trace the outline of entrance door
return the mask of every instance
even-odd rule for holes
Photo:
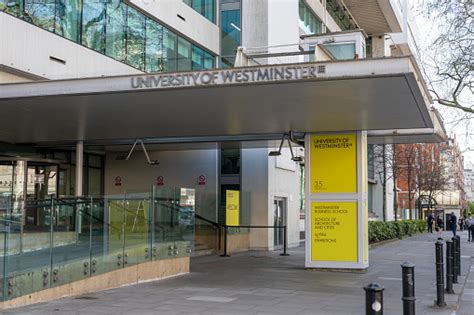
[[[285,198],[281,198],[277,197],[274,200],[274,226],[281,226],[286,225],[286,202]],[[284,230],[280,228],[275,228],[274,231],[274,245],[275,249],[282,248],[284,244]]]

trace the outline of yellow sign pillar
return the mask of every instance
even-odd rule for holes
[[[231,226],[238,226],[240,223],[240,192],[235,190],[227,190],[226,193],[226,225]]]
[[[313,268],[363,269],[368,267],[367,195],[367,136],[365,131],[349,133],[315,134],[306,136],[306,176],[307,180],[306,187],[307,208],[306,213],[306,267]]]

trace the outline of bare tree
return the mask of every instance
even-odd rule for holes
[[[400,154],[404,151],[396,150],[395,145],[380,144],[382,145],[375,145],[373,150],[374,154],[374,172],[377,176],[381,184],[383,197],[382,202],[382,213],[384,221],[388,220],[387,213],[387,195],[388,191],[387,184],[391,181],[393,181],[393,194],[394,202],[393,200],[394,219],[397,220],[398,214],[397,191],[397,179],[401,169],[397,166],[400,161]]]
[[[446,166],[443,162],[440,154],[441,151],[440,144],[416,144],[417,154],[417,166],[416,171],[417,193],[419,202],[417,204],[419,218],[423,217],[422,201],[426,200],[429,210],[433,206],[432,201],[435,200],[436,196],[444,191],[447,187],[447,181]]]
[[[412,144],[399,144],[395,146],[395,161],[397,178],[399,181],[404,183],[401,188],[405,188],[407,193],[408,201],[409,215],[409,219],[412,219],[412,213],[417,185],[416,171],[417,161],[417,153],[416,146]]]
[[[473,46],[474,42],[474,4],[472,0],[422,0],[421,8],[425,16],[434,22],[434,26],[438,33],[422,60],[431,93],[435,102],[447,107],[461,110],[461,119],[472,120],[474,113],[473,84],[474,56]]]

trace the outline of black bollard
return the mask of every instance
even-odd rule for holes
[[[457,243],[456,242],[457,250],[457,264],[458,262],[457,269],[457,275],[460,276],[461,274],[461,240],[459,235],[456,235]]]
[[[453,285],[453,277],[454,269],[453,263],[454,265],[453,259],[454,261],[453,252],[453,244],[452,240],[447,240],[446,243],[446,292],[449,294],[454,294]]]
[[[289,254],[287,252],[288,241],[287,237],[288,238],[287,232],[287,228],[286,224],[283,228],[284,232],[284,246],[283,253],[279,255],[282,256],[289,256]]]
[[[372,283],[367,286],[363,288],[366,292],[366,315],[383,315],[383,294],[384,288],[380,285],[376,283]]]
[[[228,225],[224,226],[224,253],[219,256],[224,257],[229,257],[231,256],[227,254],[227,238],[228,230],[228,226],[226,226]]]
[[[458,283],[457,277],[458,275],[458,261],[457,244],[458,240],[456,237],[452,237],[453,247],[453,283]]]
[[[443,242],[439,240],[435,243],[436,253],[436,278],[437,294],[437,298],[435,302],[436,307],[437,306],[442,307],[446,306],[444,295],[444,287],[443,264]]]
[[[415,315],[415,284],[414,269],[415,265],[408,262],[406,262],[401,265],[402,269],[402,290],[403,312],[404,315]]]

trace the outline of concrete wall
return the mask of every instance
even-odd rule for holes
[[[196,209],[197,213],[211,220],[217,220],[217,171],[218,159],[217,150],[198,150],[176,151],[150,151],[149,153],[151,160],[156,160],[161,164],[157,165],[148,165],[144,154],[139,148],[133,154],[129,161],[117,160],[117,156],[124,156],[129,152],[109,152],[106,154],[105,175],[105,195],[118,194],[122,194],[126,192],[150,192],[152,185],[157,184],[157,176],[163,176],[164,180],[164,185],[159,187],[169,188],[173,187],[192,188],[196,189]],[[198,185],[198,177],[203,174],[206,178],[206,185]],[[115,178],[118,176],[122,177],[121,186],[115,186]]]
[[[219,54],[220,50],[220,31],[217,25],[208,20],[189,6],[185,4],[182,0],[131,0],[130,2],[139,8],[147,12],[151,15],[155,17],[166,25],[207,49],[216,54]],[[185,20],[178,17],[178,15],[184,18]]]
[[[241,161],[241,189],[243,193],[249,193],[250,205],[251,212],[250,215],[250,224],[255,225],[268,225],[270,221],[270,214],[268,204],[268,183],[269,179],[268,168],[268,149],[246,149],[242,150]],[[268,249],[270,238],[273,232],[266,229],[250,229],[249,244],[251,249]]]
[[[287,215],[286,220],[288,228],[288,246],[298,246],[300,237],[299,233],[300,229],[299,192],[299,173],[299,164],[292,161],[289,149],[285,148],[282,151],[282,155],[278,157],[268,157],[269,189],[268,199],[269,225],[273,225],[274,223],[273,204],[276,197],[284,198],[286,203]],[[271,233],[269,241],[271,247],[274,245],[274,234]],[[294,152],[299,152],[299,148],[294,148]]]
[[[0,64],[16,69],[25,73],[43,77],[49,79],[56,79],[90,77],[119,75],[126,74],[143,73],[120,62],[47,31],[2,12],[0,12]],[[50,59],[50,56],[64,61],[64,64]]]

